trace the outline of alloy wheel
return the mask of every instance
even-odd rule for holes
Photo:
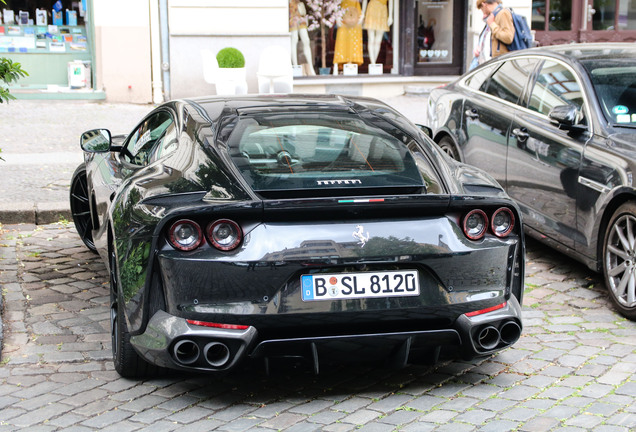
[[[620,215],[611,224],[606,237],[605,258],[605,272],[607,279],[608,286],[611,291],[612,296],[618,306],[628,309],[636,309],[636,217],[630,213]]]
[[[92,223],[90,211],[89,197],[86,172],[85,168],[81,166],[76,171],[73,178],[70,190],[70,204],[73,220],[77,231],[85,245],[92,251],[96,251],[92,235]]]
[[[441,150],[453,159],[457,161],[461,161],[458,151],[453,141],[449,137],[444,137],[438,144]]]

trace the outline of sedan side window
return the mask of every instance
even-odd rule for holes
[[[126,161],[132,164],[144,166],[150,162],[150,156],[155,146],[168,127],[174,123],[173,119],[167,111],[160,111],[145,119],[130,136],[123,151],[123,155]]]
[[[531,73],[535,68],[537,61],[531,58],[519,58],[521,59],[510,60],[504,63],[502,67],[497,70],[490,80],[487,88],[486,93],[515,104],[519,103],[525,86]]]
[[[487,83],[487,80],[491,75],[498,65],[499,64],[481,68],[477,71],[465,81],[465,85],[474,90],[479,90],[484,88]]]
[[[566,105],[574,105],[579,111],[580,115],[583,115],[583,109],[584,101],[581,87],[572,72],[562,64],[552,61],[546,61],[542,67],[532,91],[528,109],[538,112],[547,116],[554,107]]]

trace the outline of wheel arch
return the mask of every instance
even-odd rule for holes
[[[619,207],[629,201],[636,201],[636,191],[625,191],[613,197],[604,209],[598,228],[597,236],[597,248],[596,271],[602,274],[603,270],[603,258],[604,238],[610,220]]]
[[[464,162],[464,158],[461,150],[456,138],[452,133],[445,129],[441,129],[433,136],[433,140],[438,146],[445,137],[451,140],[455,148],[457,154],[459,158],[462,163]]]

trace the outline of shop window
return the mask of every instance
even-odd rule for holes
[[[570,31],[572,28],[572,1],[541,0],[539,1],[532,1],[532,13],[531,26],[532,30],[545,31],[545,30],[556,31]],[[546,14],[548,14],[547,25],[546,30]]]
[[[395,28],[393,21],[398,9],[397,0],[289,0],[289,22],[292,45],[292,62],[296,67],[294,72],[295,76],[308,76],[320,74],[343,74],[347,75],[392,73],[394,66],[394,57],[393,44]]]
[[[619,30],[636,30],[636,0],[621,0],[619,7],[618,20],[618,24]]]
[[[418,63],[452,63],[453,59],[453,3],[449,0],[438,0],[434,1],[420,1],[418,4],[418,16],[417,43]]]
[[[615,30],[614,23],[615,23],[616,5],[616,1],[600,0],[594,0],[593,5],[595,12],[592,19],[593,30]]]
[[[87,36],[84,28],[86,15],[86,0],[80,1],[60,0],[56,1],[46,0],[6,0],[6,5],[2,5],[2,10],[0,26],[0,52],[33,53],[53,53],[84,52],[88,51]]]

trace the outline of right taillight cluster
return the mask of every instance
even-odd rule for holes
[[[506,238],[512,231],[515,224],[515,220],[514,213],[508,207],[502,207],[491,213],[490,218],[486,212],[480,209],[474,209],[467,213],[461,220],[462,229],[467,238],[474,240],[478,240],[484,237],[489,228],[491,233],[500,238]]]
[[[206,238],[210,245],[221,251],[230,251],[236,249],[240,244],[243,238],[243,233],[241,227],[234,221],[227,219],[221,219],[208,223],[204,231],[199,223],[188,219],[180,219],[173,223],[168,230],[168,240],[171,246],[178,250],[185,251],[191,251],[196,249],[202,245]]]

